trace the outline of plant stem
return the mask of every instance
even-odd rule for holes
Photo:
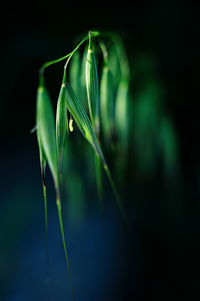
[[[46,279],[48,282],[49,278],[49,260],[48,243],[48,223],[47,206],[47,200],[46,191],[45,174],[44,166],[41,167],[42,177],[43,194],[44,199],[44,203],[45,217],[45,240],[46,240],[45,244],[46,260]]]
[[[46,235],[47,241],[48,239],[48,225],[47,210],[47,204],[46,191],[46,187],[43,183],[43,189],[44,199],[45,213],[45,223]]]
[[[63,225],[62,214],[61,204],[60,199],[60,195],[61,194],[57,193],[57,197],[56,201],[58,213],[60,226],[61,233],[63,244],[64,251],[67,264],[68,271],[70,280],[70,283],[72,291],[73,300],[76,300],[75,297],[72,281],[72,278],[70,268],[68,256],[67,251],[65,237]]]
[[[73,51],[64,56],[54,60],[49,61],[45,63],[44,63],[40,69],[40,75],[42,75],[43,74],[45,69],[50,66],[54,64],[58,63],[68,58],[68,57],[73,55],[83,43],[89,39],[89,37],[87,34],[81,41],[74,49]],[[95,37],[99,35],[101,33],[97,32],[90,32],[90,35]]]

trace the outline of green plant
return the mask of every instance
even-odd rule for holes
[[[120,150],[117,156],[121,155],[126,156],[128,147],[128,137],[129,121],[128,117],[129,95],[129,82],[130,78],[129,67],[124,47],[122,41],[118,35],[111,33],[93,31],[89,31],[81,40],[72,52],[58,59],[46,63],[40,68],[39,75],[39,86],[37,94],[36,125],[39,150],[44,197],[45,211],[46,236],[48,241],[47,201],[46,196],[45,171],[47,162],[51,171],[55,186],[57,207],[64,249],[73,295],[74,296],[70,269],[65,240],[62,217],[61,196],[62,172],[63,156],[66,156],[65,148],[69,133],[73,131],[73,119],[84,137],[93,148],[96,173],[97,190],[100,200],[102,197],[102,168],[104,169],[114,194],[118,206],[126,223],[127,217],[123,203],[120,197],[113,179],[102,149],[102,145],[107,150],[109,150],[114,135],[120,145]],[[56,121],[55,119],[50,97],[47,90],[44,76],[44,72],[48,67],[61,61],[65,61],[63,77],[57,102]],[[82,64],[79,50],[84,43],[88,43],[82,56]],[[100,89],[99,86],[99,74],[101,71],[101,76]],[[68,65],[70,68],[68,73]]]

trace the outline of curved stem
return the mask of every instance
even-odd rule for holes
[[[85,36],[80,42],[74,49],[74,50],[69,53],[66,55],[57,59],[49,61],[43,64],[39,71],[41,76],[43,74],[45,69],[50,66],[54,64],[58,63],[68,58],[69,57],[71,57],[78,49],[83,43],[89,39],[89,36],[91,36],[95,37],[100,35],[101,34],[97,31],[91,31],[90,30],[89,35]]]

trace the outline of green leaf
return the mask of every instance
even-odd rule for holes
[[[58,170],[57,151],[56,144],[55,123],[53,109],[51,103],[50,98],[46,89],[43,85],[38,88],[37,95],[37,103],[36,114],[37,134],[39,138],[39,148],[43,150],[46,159],[50,168],[52,175],[54,179],[55,185],[58,189]],[[42,157],[42,161],[44,161],[44,157],[42,153],[41,155]]]
[[[80,97],[81,93],[81,80],[80,76],[81,72],[81,66],[80,55],[79,51],[76,51],[72,57],[71,60],[69,71],[69,80],[70,84],[77,95]]]
[[[42,180],[43,192],[44,200],[45,218],[45,227],[46,245],[46,271],[47,277],[48,279],[49,264],[48,247],[48,224],[47,207],[47,203],[46,190],[45,177],[46,159],[44,152],[42,148],[42,145],[40,135],[38,129],[37,132],[37,138],[39,150],[40,162],[41,172]]]
[[[44,174],[46,163],[46,156],[45,156],[43,148],[42,149],[42,144],[41,140],[40,133],[37,129],[37,120],[36,121],[36,129],[37,139],[39,151],[40,161],[41,172],[42,176],[42,180],[44,181]],[[37,117],[35,118],[37,119]]]
[[[96,132],[98,136],[99,132],[99,85],[98,78],[97,65],[92,43],[91,39],[89,39],[89,43],[87,55],[86,66],[86,84],[87,90],[88,104],[90,116],[93,128],[95,128],[95,132]]]
[[[100,103],[101,123],[102,127],[105,138],[108,140],[109,137],[112,131],[114,120],[114,99],[112,85],[112,77],[108,66],[105,65],[103,68],[100,86]]]
[[[67,106],[69,111],[72,115],[78,127],[84,136],[89,142],[92,146],[97,154],[101,159],[104,165],[105,164],[106,164],[103,154],[100,147],[96,136],[91,123],[81,103],[74,92],[71,86],[67,83],[66,86],[66,94]]]
[[[128,101],[129,101],[128,96],[128,81],[124,80],[121,80],[118,89],[116,98],[115,109],[115,125],[117,130],[117,134],[123,147],[127,148],[126,147],[128,143],[129,122],[129,118]]]
[[[64,83],[62,83],[59,95],[57,104],[56,119],[56,137],[57,147],[58,157],[60,158],[62,150],[63,150],[66,138],[66,136],[68,132],[68,122],[67,111],[66,94],[66,89]]]
[[[106,173],[111,186],[115,196],[116,201],[122,214],[125,221],[127,224],[127,217],[124,208],[123,204],[118,194],[116,187],[112,178],[107,164],[105,160],[98,141],[94,131],[91,123],[85,111],[70,85],[67,82],[66,87],[66,93],[67,105],[68,109],[72,115],[78,127],[84,136],[92,146],[97,155],[101,160],[104,169]],[[97,171],[100,172],[100,170]]]
[[[83,51],[81,66],[80,83],[81,81],[81,99],[80,99],[82,103],[84,108],[85,108],[86,111],[88,107],[87,95],[86,80],[86,64],[88,48],[86,45]]]
[[[115,92],[119,84],[121,76],[121,72],[119,59],[118,56],[115,45],[113,44],[110,48],[108,52],[108,62],[109,68],[112,76],[113,82],[113,86]]]

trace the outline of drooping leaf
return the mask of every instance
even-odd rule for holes
[[[39,151],[40,160],[40,164],[42,176],[43,178],[44,174],[46,163],[46,157],[43,150],[40,136],[40,132],[37,129],[36,127],[37,139]],[[36,123],[37,125],[37,121],[36,119]]]
[[[81,103],[74,92],[71,86],[67,83],[66,86],[66,94],[67,106],[69,111],[72,115],[77,125],[84,136],[89,142],[92,146],[97,154],[102,160],[105,165],[105,160],[102,152],[95,134],[91,123]]]
[[[108,63],[109,69],[111,73],[113,81],[113,86],[114,92],[115,92],[119,84],[121,76],[120,64],[118,56],[115,45],[113,44],[112,44],[108,52]]]
[[[106,64],[103,68],[102,73],[100,87],[100,109],[101,123],[104,136],[105,137],[107,141],[111,133],[113,128],[114,118],[114,98],[112,86],[112,77],[108,66]]]
[[[69,71],[69,80],[70,84],[75,92],[79,97],[80,99],[81,93],[81,64],[80,55],[79,51],[76,51],[72,57],[71,60]]]
[[[128,107],[129,103],[128,94],[128,81],[124,80],[121,80],[118,89],[116,97],[115,112],[115,124],[117,132],[117,134],[122,144],[122,146],[126,148],[128,143],[129,121],[129,114]]]
[[[70,85],[67,82],[66,87],[66,93],[67,105],[68,109],[72,115],[78,127],[84,136],[92,146],[96,154],[101,160],[104,169],[106,173],[111,186],[115,196],[116,201],[119,207],[125,221],[126,223],[127,221],[127,217],[124,208],[123,204],[120,198],[113,180],[101,149],[97,138],[94,131],[91,123],[85,111]]]
[[[57,150],[56,143],[55,122],[53,110],[48,92],[44,86],[38,88],[37,97],[36,119],[39,142],[39,146],[43,151],[46,159],[50,168],[55,184],[55,185],[58,189],[58,171]],[[43,157],[42,160],[44,160]]]
[[[86,45],[83,51],[81,66],[80,80],[81,84],[81,99],[80,99],[85,110],[87,110],[88,106],[87,96],[86,79],[86,64],[88,48]]]
[[[98,78],[97,65],[94,51],[94,47],[91,39],[89,39],[88,52],[87,51],[86,70],[86,82],[87,92],[88,104],[91,122],[93,127],[94,128],[97,135],[99,134],[100,121],[99,120],[99,85]]]
[[[66,89],[64,83],[62,83],[59,95],[57,104],[56,119],[56,137],[57,147],[58,157],[60,158],[65,142],[66,136],[68,132],[68,126],[67,107],[65,91]]]

